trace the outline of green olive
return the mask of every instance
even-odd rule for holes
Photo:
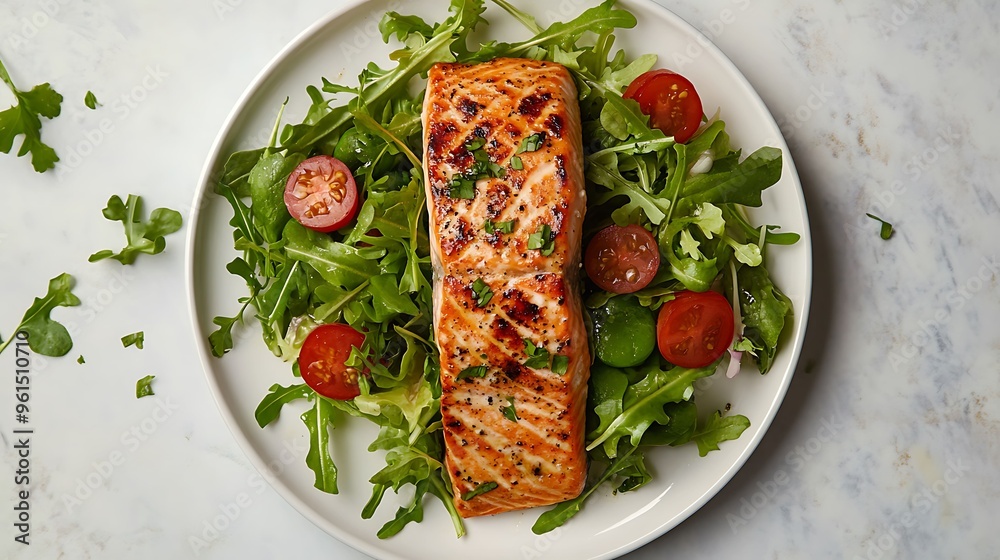
[[[643,363],[652,353],[656,345],[656,323],[653,311],[639,304],[638,299],[633,296],[619,296],[610,299],[604,306],[592,311],[594,347],[597,358],[606,364],[615,367],[631,367]]]

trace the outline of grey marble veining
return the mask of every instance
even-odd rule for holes
[[[801,177],[813,230],[815,259],[814,302],[803,356],[783,406],[762,444],[737,476],[706,506],[670,533],[626,557],[631,559],[682,558],[978,559],[1000,557],[996,515],[1000,493],[1000,239],[1000,4],[983,0],[920,1],[660,0],[711,38],[747,76],[781,125]],[[94,221],[110,192],[125,192],[137,182],[155,207],[188,205],[206,152],[232,105],[253,76],[290,38],[333,7],[331,2],[260,3],[235,0],[147,2],[0,2],[0,54],[22,85],[48,79],[66,98],[61,118],[45,123],[43,136],[64,147],[61,172],[38,177],[23,160],[0,155],[0,253],[2,330],[47,279],[72,266],[84,306],[60,315],[73,325],[76,350],[87,359],[37,362],[33,388],[36,453],[33,457],[33,543],[28,549],[12,541],[10,506],[0,518],[0,558],[192,558],[189,536],[206,534],[206,520],[237,511],[199,554],[205,558],[275,558],[305,554],[339,558],[365,558],[314,527],[257,478],[216,410],[191,345],[183,282],[181,239],[174,237],[172,250],[129,271],[84,266],[81,256],[120,243],[121,232]],[[12,397],[6,380],[0,392],[0,430],[5,436],[0,503],[10,503],[15,453],[10,436]],[[159,412],[129,394],[146,371],[158,370]],[[124,368],[118,337],[142,328],[151,344]],[[883,242],[868,211],[895,224],[895,235]],[[92,113],[81,104],[85,91],[93,90],[107,110]],[[5,379],[14,359],[5,352],[0,365]],[[0,90],[0,106],[11,102],[6,90]]]

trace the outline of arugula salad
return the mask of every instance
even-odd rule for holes
[[[678,74],[657,68],[657,57],[614,50],[615,32],[636,26],[636,17],[609,0],[572,19],[542,27],[533,16],[502,0],[492,2],[523,25],[532,37],[524,41],[471,44],[470,34],[487,26],[485,0],[451,0],[445,19],[435,24],[413,15],[387,12],[379,25],[384,41],[398,45],[387,68],[371,61],[353,85],[338,85],[326,79],[306,89],[312,103],[302,123],[283,124],[281,106],[268,146],[231,154],[214,189],[231,204],[234,245],[239,254],[225,268],[245,281],[248,291],[230,316],[216,317],[209,341],[213,355],[221,357],[234,347],[233,332],[250,311],[260,324],[265,344],[292,370],[284,383],[274,383],[255,411],[261,429],[277,420],[284,404],[305,399],[310,407],[300,416],[311,439],[306,462],[320,491],[338,493],[338,474],[329,439],[345,416],[366,418],[380,427],[368,451],[384,453],[385,467],[371,475],[372,493],[360,516],[371,519],[390,491],[413,485],[413,494],[378,532],[379,539],[398,534],[409,522],[421,522],[427,495],[435,496],[449,512],[459,538],[465,531],[443,463],[439,363],[432,324],[432,275],[423,178],[421,114],[423,91],[412,86],[437,62],[480,62],[503,56],[542,59],[565,65],[576,79],[581,110],[588,203],[584,234],[586,276],[580,286],[589,317],[594,362],[590,374],[587,431],[591,475],[583,495],[541,513],[532,530],[540,535],[569,521],[596,491],[633,492],[652,480],[655,468],[645,460],[648,448],[694,443],[702,456],[741,434],[751,422],[743,415],[700,414],[694,400],[694,383],[725,368],[734,376],[742,360],[753,361],[762,374],[771,368],[792,304],[772,282],[764,263],[768,246],[795,243],[799,236],[749,222],[743,207],[760,207],[762,191],[778,181],[782,168],[781,151],[766,146],[746,156],[733,146],[718,113],[707,119],[693,84]],[[327,208],[302,187],[324,176],[331,195]],[[301,365],[324,359],[336,361],[333,375],[319,380]],[[513,224],[488,222],[487,226],[503,232]],[[491,298],[488,287],[476,296]]]

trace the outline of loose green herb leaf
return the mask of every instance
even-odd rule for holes
[[[299,399],[307,398],[315,392],[305,384],[291,385],[285,388],[279,384],[275,384],[270,387],[268,394],[264,397],[255,410],[255,418],[259,426],[263,428],[279,418],[280,410],[284,405]]]
[[[487,284],[480,278],[477,278],[473,284],[472,288],[477,298],[477,307],[484,307],[489,303],[493,296],[493,292]]]
[[[91,91],[87,91],[85,97],[84,102],[87,107],[92,110],[95,110],[97,106],[102,105],[102,104],[98,102],[95,95]]]
[[[536,345],[529,339],[523,339],[525,346],[525,354],[530,357],[524,363],[525,366],[534,369],[541,369],[549,367],[550,361],[550,354],[547,349]]]
[[[83,355],[80,355],[77,360],[77,363],[80,364],[85,364],[85,360]]]
[[[134,345],[139,349],[143,349],[144,341],[144,332],[141,331],[124,336],[125,337],[120,338],[124,348]]]
[[[540,149],[544,143],[545,137],[545,132],[538,132],[522,139],[516,152],[515,153],[517,154],[536,151]]]
[[[35,299],[23,316],[20,323],[13,329],[11,337],[4,342],[0,337],[0,354],[15,338],[15,334],[22,331],[27,332],[29,348],[39,354],[52,357],[58,357],[67,354],[72,347],[72,339],[67,329],[49,316],[56,307],[68,307],[81,305],[80,299],[71,292],[75,281],[71,275],[64,273],[50,280],[45,297]]]
[[[449,197],[457,199],[474,199],[476,194],[475,184],[475,180],[460,178],[453,178],[449,191]]]
[[[179,212],[165,208],[154,209],[146,223],[142,218],[142,200],[140,196],[129,194],[125,203],[116,195],[112,195],[102,213],[107,220],[123,222],[128,245],[118,253],[108,250],[99,251],[90,256],[89,261],[96,262],[109,258],[116,260],[123,265],[132,264],[140,253],[152,255],[161,253],[166,247],[165,236],[175,232],[181,228],[182,218]]]
[[[468,501],[478,496],[486,493],[498,488],[498,483],[492,481],[490,482],[480,484],[470,491],[462,494],[461,499],[464,501]]]
[[[697,444],[700,456],[705,457],[710,451],[719,450],[719,442],[738,439],[743,432],[751,425],[748,418],[742,415],[722,417],[721,412],[717,411],[707,419],[705,424],[698,427],[692,438]]]
[[[509,234],[513,232],[515,226],[516,220],[508,221],[494,222],[488,219],[484,224],[484,231],[488,234],[500,233],[505,234]]]
[[[569,363],[569,357],[564,355],[555,355],[552,360],[551,372],[561,375],[565,374],[567,372]]]
[[[485,377],[488,370],[487,366],[483,365],[484,366],[478,366],[468,367],[462,370],[457,377],[457,380],[460,380],[468,378],[478,378]]]
[[[892,235],[894,230],[892,224],[870,213],[866,213],[866,216],[875,220],[881,223],[880,236],[883,240],[888,240]]]
[[[33,87],[30,91],[24,92],[16,87],[1,60],[0,63],[0,78],[8,87],[15,96],[15,104],[8,109],[0,112],[0,152],[10,154],[15,138],[20,135],[24,136],[17,156],[22,157],[30,152],[33,169],[40,173],[52,168],[59,159],[55,151],[41,140],[41,117],[52,119],[60,114],[63,96],[53,90],[48,82]]]
[[[315,478],[314,487],[326,493],[338,494],[337,479],[337,469],[330,454],[329,445],[329,429],[332,425],[334,408],[331,402],[316,394],[314,406],[301,415],[301,419],[306,425],[310,435],[310,444],[306,459],[307,466],[313,471]]]
[[[523,170],[523,162],[520,157],[515,155],[510,158],[510,164],[512,169],[517,170]]]
[[[515,422],[519,421],[519,417],[517,414],[515,406],[515,399],[512,397],[507,397],[508,405],[510,406],[501,406],[500,410],[505,417],[509,420]]]
[[[141,398],[147,396],[154,395],[154,393],[151,384],[155,377],[154,375],[148,375],[136,381],[136,398]]]
[[[769,371],[776,353],[780,335],[784,329],[792,312],[791,302],[772,282],[766,269],[759,267],[740,266],[737,275],[740,292],[739,297],[743,321],[745,325],[744,338],[749,340],[760,350],[756,357],[759,369],[762,374]]]
[[[530,234],[527,246],[528,250],[540,250],[543,255],[547,256],[551,255],[554,250],[554,241],[551,228],[548,224],[542,224],[538,230],[534,233]]]

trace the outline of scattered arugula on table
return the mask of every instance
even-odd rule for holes
[[[96,96],[92,92],[88,90],[85,95],[84,102],[86,107],[92,110],[94,110],[102,104],[98,102]]]
[[[870,213],[866,213],[866,216],[877,221],[881,223],[880,233],[880,237],[884,240],[888,240],[892,235],[894,230],[892,224]]]
[[[152,388],[152,382],[155,378],[155,375],[148,375],[136,381],[136,399],[156,394],[155,393]]]
[[[10,154],[16,136],[23,135],[22,143],[16,156],[20,157],[31,153],[31,163],[36,172],[44,172],[54,167],[59,158],[54,149],[44,143],[41,137],[41,118],[53,119],[60,114],[63,97],[51,87],[48,82],[34,86],[30,91],[22,91],[16,87],[2,61],[0,61],[0,78],[15,96],[15,104],[6,110],[0,112],[0,151]]]
[[[143,212],[142,197],[130,194],[125,202],[117,195],[112,195],[102,213],[107,220],[123,222],[127,241],[127,246],[117,253],[111,250],[98,251],[89,257],[89,262],[96,262],[110,258],[118,261],[123,265],[133,264],[139,254],[155,255],[162,252],[166,246],[165,236],[175,232],[182,227],[182,218],[179,212],[166,208],[158,208],[152,211],[147,222],[143,220]]]
[[[0,354],[15,338],[16,333],[24,331],[28,336],[29,349],[39,354],[52,357],[59,357],[68,353],[73,345],[70,334],[65,326],[51,318],[50,313],[58,307],[80,306],[81,300],[72,291],[75,281],[71,275],[64,273],[49,281],[47,293],[42,297],[36,299],[24,314],[19,324],[12,330],[9,338],[5,342],[0,337]]]
[[[123,336],[121,339],[122,345],[126,348],[134,345],[138,349],[143,349],[144,345],[144,334],[143,330]]]
[[[86,363],[83,355],[80,355],[77,359],[77,363],[82,365]]]

